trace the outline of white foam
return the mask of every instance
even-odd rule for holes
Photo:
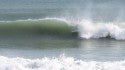
[[[30,59],[18,58],[20,57],[16,58],[11,58],[0,56],[0,70],[125,70],[125,61],[116,61],[112,62],[110,61],[104,62],[94,61],[90,61],[76,60],[72,57],[67,57],[63,56],[58,58],[47,58],[47,57],[40,59]]]
[[[115,24],[111,23],[94,23],[90,21],[86,20],[82,20],[82,21],[78,23],[78,26],[79,36],[82,38],[88,39],[93,38],[98,38],[110,36],[110,37],[115,39],[118,40],[125,40],[125,29]]]

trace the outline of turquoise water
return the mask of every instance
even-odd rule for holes
[[[0,0],[0,70],[84,70],[82,69],[89,70],[125,70],[125,24],[124,22],[125,18],[124,14],[125,10],[125,1],[121,0],[10,0]]]

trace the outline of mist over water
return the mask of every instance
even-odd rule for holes
[[[18,1],[16,0],[11,0],[13,1],[5,0],[0,0],[0,16],[1,16],[0,20],[14,20],[27,19],[31,18],[32,19],[38,18],[53,17],[62,17],[75,20],[75,21],[83,19],[91,20],[97,22],[124,22],[125,17],[124,16],[125,9],[124,0],[92,0],[51,0],[53,1],[49,0],[27,0],[29,1],[23,0]]]

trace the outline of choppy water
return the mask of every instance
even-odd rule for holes
[[[125,1],[123,0],[10,0],[0,0],[0,70],[81,70],[85,69],[86,70],[125,70],[125,18],[124,14],[125,10]]]

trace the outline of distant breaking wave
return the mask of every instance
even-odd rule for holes
[[[85,70],[83,69],[88,70],[125,70],[125,63],[124,59],[123,61],[108,61],[104,62],[98,61],[92,61],[78,60],[72,57],[68,57],[62,56],[58,58],[47,58],[47,57],[39,59],[27,59],[16,57],[18,58],[10,58],[2,56],[0,56],[0,65],[1,63],[0,68],[2,70]]]
[[[80,20],[68,20],[64,18],[46,18],[42,19],[32,19],[24,20],[8,21],[0,21],[0,35],[15,35],[19,34],[17,35],[30,34],[38,34],[42,35],[45,34],[52,35],[63,36],[67,36],[69,37],[75,35],[73,36],[78,36],[83,39],[100,38],[107,38],[119,40],[125,40],[125,25],[121,23],[97,23],[96,21],[96,23],[89,20],[84,20],[86,19]]]

